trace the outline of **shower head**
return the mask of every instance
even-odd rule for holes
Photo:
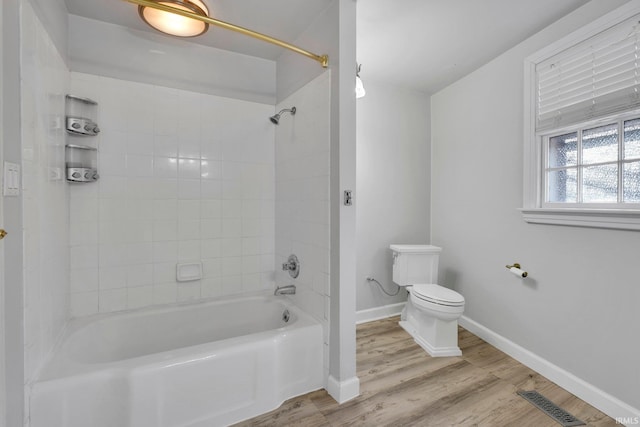
[[[279,112],[276,114],[270,117],[270,120],[273,124],[278,125],[282,113],[287,112],[288,112],[292,115],[295,115],[296,111],[296,107],[295,106],[290,109],[284,109]]]

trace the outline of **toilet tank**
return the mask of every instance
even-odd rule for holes
[[[416,284],[437,284],[439,255],[442,249],[439,247],[428,245],[405,245],[395,244],[390,246],[393,256],[393,282],[400,286],[408,286]]]

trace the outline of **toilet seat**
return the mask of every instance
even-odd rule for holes
[[[465,303],[464,297],[458,293],[452,290],[436,284],[417,284],[412,286],[411,293],[414,298],[433,304],[450,307],[463,307]]]

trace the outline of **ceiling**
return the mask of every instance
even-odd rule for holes
[[[362,64],[361,76],[366,85],[367,78],[374,80],[434,93],[473,71],[585,3],[585,0],[359,0],[357,4],[357,61]]]
[[[204,0],[210,11],[211,17],[250,29],[292,43],[333,1],[330,0]],[[137,10],[138,6],[123,0],[65,0],[69,13],[134,29],[161,34],[148,26],[139,18]],[[282,48],[227,30],[210,26],[209,31],[200,37],[183,39],[187,41],[275,61],[282,52]]]
[[[411,88],[430,93],[434,93],[477,68],[583,4],[588,0],[357,0],[357,61],[363,64],[361,75],[364,81],[368,79]],[[205,0],[215,18],[248,28],[290,42],[295,41],[301,34],[334,0]],[[122,0],[65,0],[69,13],[138,30],[156,32],[139,20],[137,6]],[[185,41],[267,59],[274,60],[283,52],[281,48],[223,29],[211,27],[205,35]]]

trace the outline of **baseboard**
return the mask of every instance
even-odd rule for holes
[[[549,379],[573,394],[611,417],[624,424],[624,419],[638,420],[640,416],[640,410],[631,406],[565,370],[559,367],[491,330],[469,318],[463,315],[459,320],[459,325],[515,359]]]
[[[360,392],[359,389],[360,384],[358,377],[353,377],[347,380],[339,381],[330,375],[327,381],[327,392],[340,404],[344,403],[358,396]]]
[[[406,302],[391,304],[383,306],[362,310],[356,312],[356,324],[359,324],[373,321],[395,316],[400,314]]]

